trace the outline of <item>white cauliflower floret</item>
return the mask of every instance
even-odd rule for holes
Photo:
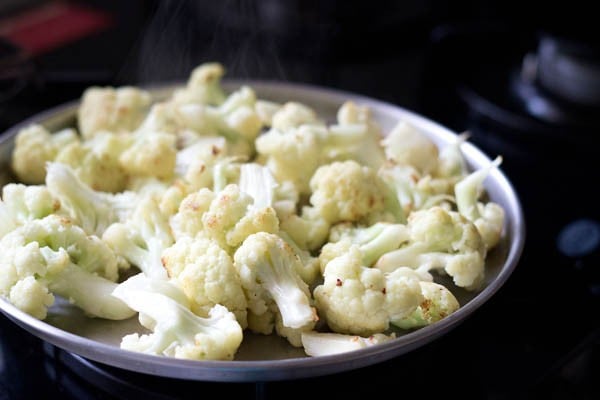
[[[176,146],[176,138],[173,134],[153,131],[148,132],[136,132],[133,136],[133,143],[124,151],[120,154],[119,159],[120,164],[127,174],[134,176],[153,176],[159,179],[168,180],[174,176],[175,171],[177,151]]]
[[[47,165],[46,185],[51,195],[61,203],[60,213],[66,215],[89,234],[101,236],[110,224],[126,219],[137,203],[137,195],[133,192],[124,192],[113,194],[95,191],[80,180],[69,166],[54,162]]]
[[[273,116],[281,109],[282,105],[278,103],[261,99],[257,99],[254,108],[257,114],[265,127],[271,127],[272,125]]]
[[[289,181],[293,184],[300,194],[310,194],[309,181],[321,162],[320,151],[320,145],[314,130],[319,129],[309,125],[304,125],[297,128],[291,128],[286,131],[281,131],[274,128],[259,136],[256,141],[256,150],[260,157],[264,158],[265,164],[279,182]]]
[[[337,124],[331,125],[328,130],[327,136],[323,142],[323,148],[322,152],[326,162],[347,160],[352,159],[363,165],[370,167],[376,170],[382,165],[385,160],[385,156],[384,151],[381,145],[382,132],[379,126],[371,117],[371,113],[369,108],[365,106],[360,106],[352,101],[347,101],[339,107],[337,114]]]
[[[169,222],[174,236],[176,240],[185,237],[194,237],[203,232],[204,227],[202,219],[205,212],[209,210],[211,203],[214,199],[216,195],[209,189],[203,188],[198,191],[187,195],[181,202],[179,206],[178,212],[171,217]]]
[[[247,303],[238,274],[233,265],[233,260],[227,252],[219,247],[217,243],[212,240],[200,237],[196,238],[184,237],[177,240],[174,244],[163,251],[162,261],[169,275],[182,289],[191,302],[191,309],[198,315],[207,316],[211,308],[217,304],[221,304],[236,315],[237,320],[244,329],[247,325],[246,313]]]
[[[218,304],[210,309],[206,318],[193,313],[185,302],[181,302],[181,294],[177,295],[175,287],[164,281],[157,285],[141,273],[130,278],[118,286],[113,292],[113,296],[121,300],[139,313],[140,324],[153,332],[149,334],[132,333],[123,337],[120,346],[127,350],[182,359],[203,360],[233,360],[243,338],[243,332],[234,314],[228,311],[226,307]]]
[[[385,211],[385,200],[383,184],[372,169],[361,165],[355,161],[349,160],[342,162],[337,162],[319,167],[313,176],[310,182],[312,193],[310,200],[312,207],[329,223],[360,221],[371,214]]]
[[[253,207],[253,198],[240,190],[239,186],[235,184],[230,184],[217,194],[210,206],[208,211],[203,214],[202,221],[205,234],[218,242],[220,246],[230,253],[242,243],[250,235],[257,232],[269,232],[274,233],[279,230],[279,221],[273,208],[269,206],[257,208]]]
[[[299,248],[311,251],[315,251],[321,247],[327,240],[331,224],[324,218],[321,215],[317,209],[310,207],[303,207],[301,216],[294,213],[289,213],[279,216],[280,220],[280,229],[289,235]]]
[[[128,176],[120,162],[119,157],[132,142],[129,134],[118,135],[105,131],[97,133],[92,139],[81,142],[77,141],[69,144],[59,151],[54,161],[60,163],[69,164],[79,179],[95,190],[115,193],[124,190],[127,184]]]
[[[440,270],[444,271],[453,278],[455,284],[468,290],[478,290],[484,282],[486,248],[481,236],[474,224],[457,212],[448,211],[441,207],[433,207],[428,209],[413,212],[409,215],[407,227],[410,237],[408,241],[398,249],[384,254],[374,265],[384,271],[392,271],[400,266],[410,267],[421,271]]]
[[[46,318],[47,308],[53,304],[54,294],[60,295],[84,311],[87,315],[110,319],[126,319],[133,315],[132,310],[119,300],[109,296],[115,287],[118,276],[118,259],[108,246],[94,236],[89,236],[80,228],[64,217],[50,215],[45,218],[31,221],[9,233],[0,240],[0,295],[6,296],[16,306],[40,319]]]
[[[489,202],[485,203],[479,200],[484,191],[483,182],[492,170],[498,167],[502,161],[500,156],[487,166],[478,170],[473,172],[458,182],[455,186],[455,193],[458,211],[468,219],[473,222],[482,236],[488,250],[496,246],[500,240],[504,225],[504,209],[499,205],[493,202]]]
[[[54,304],[54,297],[49,291],[47,286],[35,279],[35,276],[28,276],[16,282],[11,288],[8,299],[14,306],[35,318],[42,320],[46,318],[48,308]]]
[[[385,274],[381,270],[366,267],[362,265],[362,255],[357,245],[352,245],[344,254],[329,261],[325,267],[323,284],[316,287],[313,293],[317,309],[332,331],[339,333],[367,336],[377,333],[381,333],[388,329],[391,319],[397,319],[409,314],[414,311],[421,301],[421,294],[418,275],[404,269],[400,269],[391,274]]]
[[[201,104],[219,105],[225,100],[226,96],[221,87],[221,80],[226,71],[220,63],[203,63],[195,68],[191,73],[185,88],[175,90],[173,94],[173,102],[180,104],[196,103]]]
[[[79,130],[82,136],[87,139],[92,138],[98,131],[123,132],[131,132],[137,128],[146,114],[151,103],[151,95],[147,92],[134,87],[125,86],[120,88],[106,87],[90,87],[84,91],[79,109],[77,114]]]
[[[11,166],[13,171],[21,183],[29,184],[39,184],[44,183],[46,172],[46,163],[54,160],[60,150],[71,143],[75,143],[79,141],[77,134],[73,129],[65,129],[52,135],[44,126],[34,124],[19,131],[15,138],[15,147],[12,153]]]
[[[395,319],[391,321],[393,325],[403,329],[412,329],[426,326],[441,320],[454,312],[460,308],[460,304],[450,290],[443,286],[434,282],[421,281],[420,284],[423,297],[422,301],[414,312],[401,318]]]
[[[60,202],[52,196],[46,187],[42,185],[27,186],[22,184],[13,183],[9,183],[2,188],[2,197],[0,201],[0,238],[17,227],[29,221],[42,218],[56,212],[60,209]]]
[[[400,121],[381,142],[384,148],[387,159],[397,164],[414,166],[421,174],[429,174],[436,170],[438,161],[439,151],[437,145],[423,133],[406,121]]]
[[[295,265],[301,262],[288,244],[277,235],[264,232],[260,232],[249,236],[234,254],[234,265],[238,272],[248,301],[248,309],[249,313],[248,326],[251,330],[262,333],[270,334],[275,320],[278,334],[287,338],[290,343],[295,346],[300,346],[300,332],[313,329],[318,319],[316,311],[311,305],[312,301],[308,287],[297,272],[300,268]],[[250,318],[254,315],[259,318]]]
[[[271,120],[271,124],[272,128],[278,131],[283,132],[305,125],[311,125],[324,126],[324,123],[318,119],[316,112],[310,107],[302,103],[290,101],[286,103],[273,114]]]
[[[147,197],[140,200],[131,216],[127,220],[110,225],[103,234],[102,239],[119,255],[138,268],[148,277],[160,279],[167,279],[167,273],[162,263],[161,258],[163,251],[174,243],[167,217],[161,212],[155,199],[151,197]]]

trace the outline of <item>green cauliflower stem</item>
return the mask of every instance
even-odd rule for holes
[[[46,186],[53,197],[60,201],[61,207],[60,211],[65,214],[89,234],[94,234],[100,237],[110,224],[123,220],[131,213],[137,201],[137,195],[133,192],[124,192],[113,194],[95,191],[85,184],[77,177],[69,166],[54,162],[48,163],[46,181]]]
[[[115,287],[118,276],[118,259],[108,246],[95,236],[89,236],[80,228],[64,217],[50,215],[45,218],[31,221],[4,236],[0,242],[0,294],[7,297],[16,306],[40,319],[46,319],[47,309],[54,301],[53,293],[62,296],[91,316],[117,320],[129,318],[133,315],[132,310],[119,300],[112,298],[110,294]]]
[[[12,153],[11,164],[11,168],[21,183],[28,184],[40,184],[44,183],[46,174],[46,163],[54,160],[61,149],[71,144],[80,141],[74,129],[66,129],[52,134],[45,128],[38,124],[33,124],[19,131],[15,138],[15,147]]]
[[[249,236],[234,254],[234,265],[238,272],[247,298],[249,311],[257,316],[274,314],[275,319],[281,319],[281,326],[291,330],[278,330],[279,334],[288,338],[293,345],[299,346],[299,335],[293,335],[289,333],[304,331],[313,329],[318,319],[315,308],[311,305],[312,301],[308,286],[302,279],[297,271],[302,268],[295,265],[301,262],[288,244],[276,234],[260,232]],[[263,328],[254,329],[252,321],[249,317],[249,328],[265,333]],[[271,321],[272,318],[264,317],[261,321]]]
[[[202,317],[193,313],[186,304],[178,301],[182,295],[172,296],[175,287],[167,288],[168,282],[158,285],[146,282],[151,279],[142,274],[138,274],[121,283],[113,292],[113,296],[123,301],[130,307],[139,313],[140,324],[153,332],[148,334],[133,333],[123,337],[120,345],[122,349],[150,354],[193,360],[232,360],[236,353],[243,339],[243,332],[233,313],[228,311],[226,307],[218,304],[210,309],[207,317]]]
[[[167,279],[167,273],[161,261],[163,251],[174,243],[174,239],[171,233],[167,217],[161,212],[155,199],[148,197],[141,200],[132,214],[126,221],[110,225],[101,238],[119,255],[138,268],[146,275],[152,278]]]
[[[247,328],[247,303],[238,273],[234,267],[232,258],[225,250],[221,249],[215,241],[200,237],[195,238],[184,237],[179,239],[171,246],[164,250],[162,257],[162,261],[169,275],[182,289],[191,302],[191,309],[198,315],[207,316],[211,308],[217,304],[221,304],[236,315],[237,320],[243,328]]]
[[[416,211],[410,214],[407,226],[411,238],[398,249],[391,251],[381,256],[374,266],[384,271],[389,272],[399,267],[404,266],[426,272],[432,270],[442,270],[452,277],[455,284],[468,290],[478,290],[483,283],[485,274],[485,259],[487,251],[482,238],[474,224],[457,212],[446,210],[440,207],[433,207],[425,210]]]
[[[347,239],[350,243],[359,245],[360,250],[363,256],[362,263],[366,266],[372,266],[383,254],[396,249],[409,238],[408,230],[405,225],[385,222],[379,222],[369,226],[356,225],[351,223],[341,223],[336,225],[331,228],[329,238],[329,243],[324,246],[321,253],[326,252],[325,247],[329,246],[334,243]],[[323,269],[328,260],[321,264]]]

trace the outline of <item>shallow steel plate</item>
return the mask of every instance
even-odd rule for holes
[[[0,297],[0,309],[9,318],[27,331],[60,348],[93,361],[145,374],[190,380],[243,382],[285,380],[325,375],[372,365],[409,352],[436,339],[461,323],[494,295],[506,281],[516,266],[524,245],[525,229],[521,206],[512,185],[500,169],[492,172],[484,183],[490,199],[500,204],[506,211],[506,224],[501,243],[488,256],[486,267],[486,284],[484,289],[474,294],[450,286],[461,304],[460,309],[440,322],[413,332],[404,334],[389,342],[348,353],[313,358],[305,356],[303,350],[294,348],[278,337],[246,334],[235,361],[193,361],[154,356],[121,350],[118,345],[122,336],[142,329],[135,317],[125,321],[111,321],[88,318],[65,301],[58,298],[45,321],[38,320],[20,311]],[[225,88],[231,90],[245,84],[251,86],[261,98],[280,102],[295,100],[312,106],[322,116],[333,122],[339,106],[348,99],[371,108],[373,116],[385,133],[400,120],[406,120],[424,132],[440,146],[445,146],[455,139],[456,133],[428,119],[400,107],[351,93],[304,85],[275,82],[230,80],[223,83]],[[20,123],[0,136],[0,185],[5,183],[14,138],[19,129],[34,122],[40,123],[52,130],[74,125],[78,102],[76,101],[49,110]],[[470,143],[463,143],[462,150],[471,169],[489,164],[490,158]],[[176,85],[166,85],[149,89],[157,99],[167,97]]]

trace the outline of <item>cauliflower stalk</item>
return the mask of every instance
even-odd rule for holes
[[[302,262],[288,244],[279,235],[263,232],[259,232],[249,236],[237,250],[234,255],[234,265],[239,274],[248,303],[249,316],[248,325],[250,329],[256,332],[270,334],[275,326],[279,335],[287,338],[290,343],[295,346],[301,346],[300,332],[312,330],[318,319],[307,284],[302,280],[297,271],[302,268],[295,265]],[[251,315],[258,318],[250,318]]]
[[[310,331],[312,332],[303,332],[301,338],[303,347],[307,355],[315,357],[344,353],[357,350],[379,344],[387,342],[396,338],[394,333],[388,335],[379,333],[365,337],[360,336],[326,332]]]

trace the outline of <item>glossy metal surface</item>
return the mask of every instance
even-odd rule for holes
[[[389,342],[349,353],[312,358],[305,356],[303,351],[292,347],[283,339],[274,336],[246,335],[235,361],[193,361],[154,356],[121,350],[118,345],[122,336],[142,329],[135,318],[125,321],[109,321],[87,318],[66,302],[59,299],[51,309],[46,321],[40,321],[22,312],[3,299],[0,299],[0,310],[22,328],[58,347],[82,357],[119,368],[152,375],[189,380],[231,382],[250,382],[284,380],[318,376],[364,367],[396,357],[431,342],[461,323],[493,296],[507,280],[517,264],[525,242],[525,227],[520,202],[511,184],[500,170],[494,170],[487,179],[485,185],[489,198],[503,206],[506,211],[506,225],[502,241],[488,256],[486,267],[486,287],[475,294],[450,286],[462,305],[460,309],[440,322],[413,332],[404,334]],[[406,120],[422,130],[441,147],[454,141],[455,133],[428,119],[394,105],[350,93],[303,85],[275,82],[245,81],[261,98],[280,102],[294,100],[309,104],[321,115],[333,122],[338,107],[347,99],[371,107],[373,116],[385,132],[392,128],[399,120]],[[20,128],[34,122],[41,123],[53,130],[74,124],[77,102],[72,102],[35,116],[14,127],[0,136],[0,171],[7,171],[14,136]],[[463,143],[462,149],[470,167],[477,168],[486,165],[491,161],[485,154],[469,143]],[[175,86],[169,85],[150,89],[157,99],[167,96]],[[228,89],[239,87],[242,82],[228,81],[223,85]]]

